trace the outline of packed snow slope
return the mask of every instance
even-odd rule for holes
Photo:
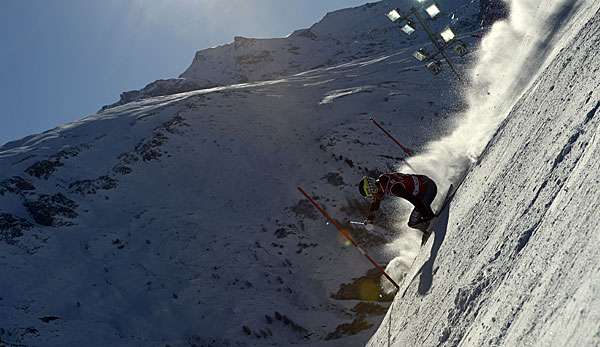
[[[369,342],[369,346],[482,346],[495,345],[518,346],[585,346],[600,345],[600,228],[597,223],[600,216],[600,138],[600,73],[600,4],[596,1],[551,1],[536,10],[538,14],[555,7],[557,11],[551,15],[543,31],[545,42],[529,57],[535,64],[521,74],[528,77],[523,92],[518,94],[496,132],[435,229],[435,234],[421,251],[379,329]],[[507,62],[505,72],[513,67]]]
[[[273,72],[267,80],[236,84],[229,74],[222,75],[223,86],[158,96],[154,92],[55,129],[6,144],[0,150],[0,345],[55,346],[120,346],[124,345],[223,346],[304,344],[343,346],[367,343],[386,309],[373,285],[340,291],[340,286],[364,275],[371,268],[358,252],[344,243],[295,189],[300,184],[342,222],[364,218],[365,202],[357,199],[356,183],[363,174],[393,169],[403,154],[368,121],[374,116],[408,146],[419,152],[428,141],[447,135],[455,115],[464,108],[447,71],[434,78],[409,55],[422,44],[423,35],[407,39],[390,27],[384,14],[407,1],[385,1],[327,16],[313,31],[337,37],[345,48],[361,37],[363,41],[355,51],[345,52],[343,62],[334,60],[330,50],[313,49],[299,33],[291,36],[303,53],[323,60],[325,65],[302,72],[305,66]],[[479,19],[478,2],[444,1],[447,11],[435,26],[453,20],[457,28],[474,29]],[[393,228],[373,235],[353,228],[353,235],[379,260],[386,263],[392,256],[383,252],[385,243],[399,235]],[[380,22],[395,44],[380,46],[379,38],[361,34],[372,30]],[[379,225],[395,225],[397,217],[390,212]],[[229,48],[223,48],[223,62],[231,62]],[[352,35],[343,19],[352,18]],[[470,58],[456,60],[462,70]],[[369,41],[379,49],[369,53]],[[383,206],[389,213],[394,206]]]

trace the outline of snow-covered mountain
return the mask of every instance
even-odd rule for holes
[[[564,3],[554,0],[542,9],[527,8],[527,1],[512,3],[510,24],[500,23],[490,30],[477,52],[457,61],[461,71],[471,68],[476,92],[461,87],[447,70],[433,77],[410,54],[426,43],[423,32],[407,38],[383,16],[391,9],[411,7],[408,0],[380,2],[334,12],[315,25],[279,39],[236,38],[231,44],[200,51],[180,78],[153,82],[142,90],[124,93],[119,102],[78,121],[4,145],[0,153],[0,345],[98,345],[240,346],[297,344],[347,346],[369,344],[415,345],[597,343],[593,323],[597,314],[593,222],[598,210],[597,151],[597,44],[598,7],[593,0]],[[352,227],[346,221],[363,219],[367,203],[358,198],[355,184],[363,174],[396,169],[404,155],[368,121],[372,115],[417,154],[409,163],[436,178],[443,189],[461,174],[469,161],[485,151],[458,192],[437,233],[419,254],[420,233],[404,228],[406,204],[386,203],[375,233]],[[416,280],[403,282],[407,295],[397,295],[381,327],[375,332],[389,306],[369,263],[337,234],[295,189],[298,184],[310,192],[367,248],[399,281],[417,253]],[[437,30],[450,23],[465,41],[477,46],[478,26],[502,17],[507,12],[496,1],[438,1],[445,13],[432,24]],[[511,34],[525,43],[514,50],[513,41],[501,40]],[[496,75],[504,84],[484,78]]]
[[[262,39],[235,37],[234,42],[220,46],[198,51],[189,67],[177,79],[161,80],[151,83],[142,89],[122,93],[118,102],[106,108],[150,97],[165,95],[218,86],[274,79],[314,69],[333,66],[386,53],[406,47],[407,44],[424,41],[426,37],[424,32],[418,32],[409,37],[400,35],[396,24],[389,21],[385,15],[390,10],[396,8],[410,9],[414,4],[414,0],[387,0],[368,4],[355,8],[344,9],[329,13],[319,22],[309,28],[296,30],[286,38]],[[478,28],[481,22],[489,23],[499,18],[497,1],[483,1],[479,7],[479,1],[468,1],[444,0],[439,3],[444,12],[437,21],[430,22],[437,30],[450,23],[459,32],[466,33]]]

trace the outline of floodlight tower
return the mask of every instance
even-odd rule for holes
[[[459,40],[455,40],[455,35],[451,28],[447,27],[439,33],[439,39],[420,13],[423,9],[432,21],[441,13],[440,7],[434,2],[427,5],[428,0],[417,0],[420,5],[417,7],[413,7],[404,15],[397,9],[392,10],[385,15],[393,22],[399,22],[401,26],[400,30],[406,34],[411,35],[416,31],[416,27],[411,19],[413,15],[424,30],[435,47],[437,51],[431,55],[423,48],[416,51],[413,55],[416,59],[422,62],[427,62],[426,67],[429,71],[435,75],[440,73],[442,68],[440,60],[436,59],[436,56],[440,55],[444,58],[459,81],[463,82],[464,80],[457,70],[449,55],[447,54],[446,49],[453,46],[456,53],[462,56],[468,53],[466,44]],[[443,39],[443,44],[439,41]]]

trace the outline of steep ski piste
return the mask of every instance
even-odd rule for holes
[[[411,172],[411,168],[422,174],[432,177],[438,184],[440,191],[444,191],[453,183],[458,185],[482,153],[498,128],[522,93],[542,68],[544,62],[552,52],[553,43],[561,36],[561,27],[578,7],[578,1],[568,0],[560,0],[545,2],[534,0],[512,0],[510,4],[510,14],[507,20],[496,22],[482,40],[477,53],[476,63],[468,73],[470,82],[463,92],[467,107],[451,134],[428,144],[425,151],[407,160],[408,164],[400,163],[397,168],[398,171]],[[388,264],[386,271],[400,282],[409,269],[415,256],[419,251],[417,242],[404,236],[389,244],[386,251],[395,258]],[[410,211],[402,206],[403,202],[396,202],[399,211],[407,216],[399,220],[406,220]],[[381,282],[387,292],[395,289],[388,281]],[[433,205],[441,205],[439,194]],[[393,226],[397,229],[408,228],[403,224]]]

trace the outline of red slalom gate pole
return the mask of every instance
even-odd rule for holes
[[[374,260],[351,236],[347,230],[343,228],[339,222],[331,217],[317,202],[300,187],[296,187],[311,203],[325,218],[337,228],[339,232],[357,248],[361,254],[363,254],[384,276],[399,290],[400,288],[398,284],[386,273],[385,269]]]
[[[401,147],[404,152],[409,156],[412,156],[413,154],[412,150],[404,146],[398,141],[386,130],[373,118],[371,116],[370,120],[381,130],[394,142],[400,147]]]
[[[412,150],[404,146],[398,141],[386,130],[373,118],[371,116],[370,120],[381,130],[394,142],[399,146],[400,146],[405,153],[409,156],[412,156],[413,154]],[[401,159],[406,165],[409,168],[415,173],[417,173],[417,171],[409,164],[405,158],[401,158]]]

